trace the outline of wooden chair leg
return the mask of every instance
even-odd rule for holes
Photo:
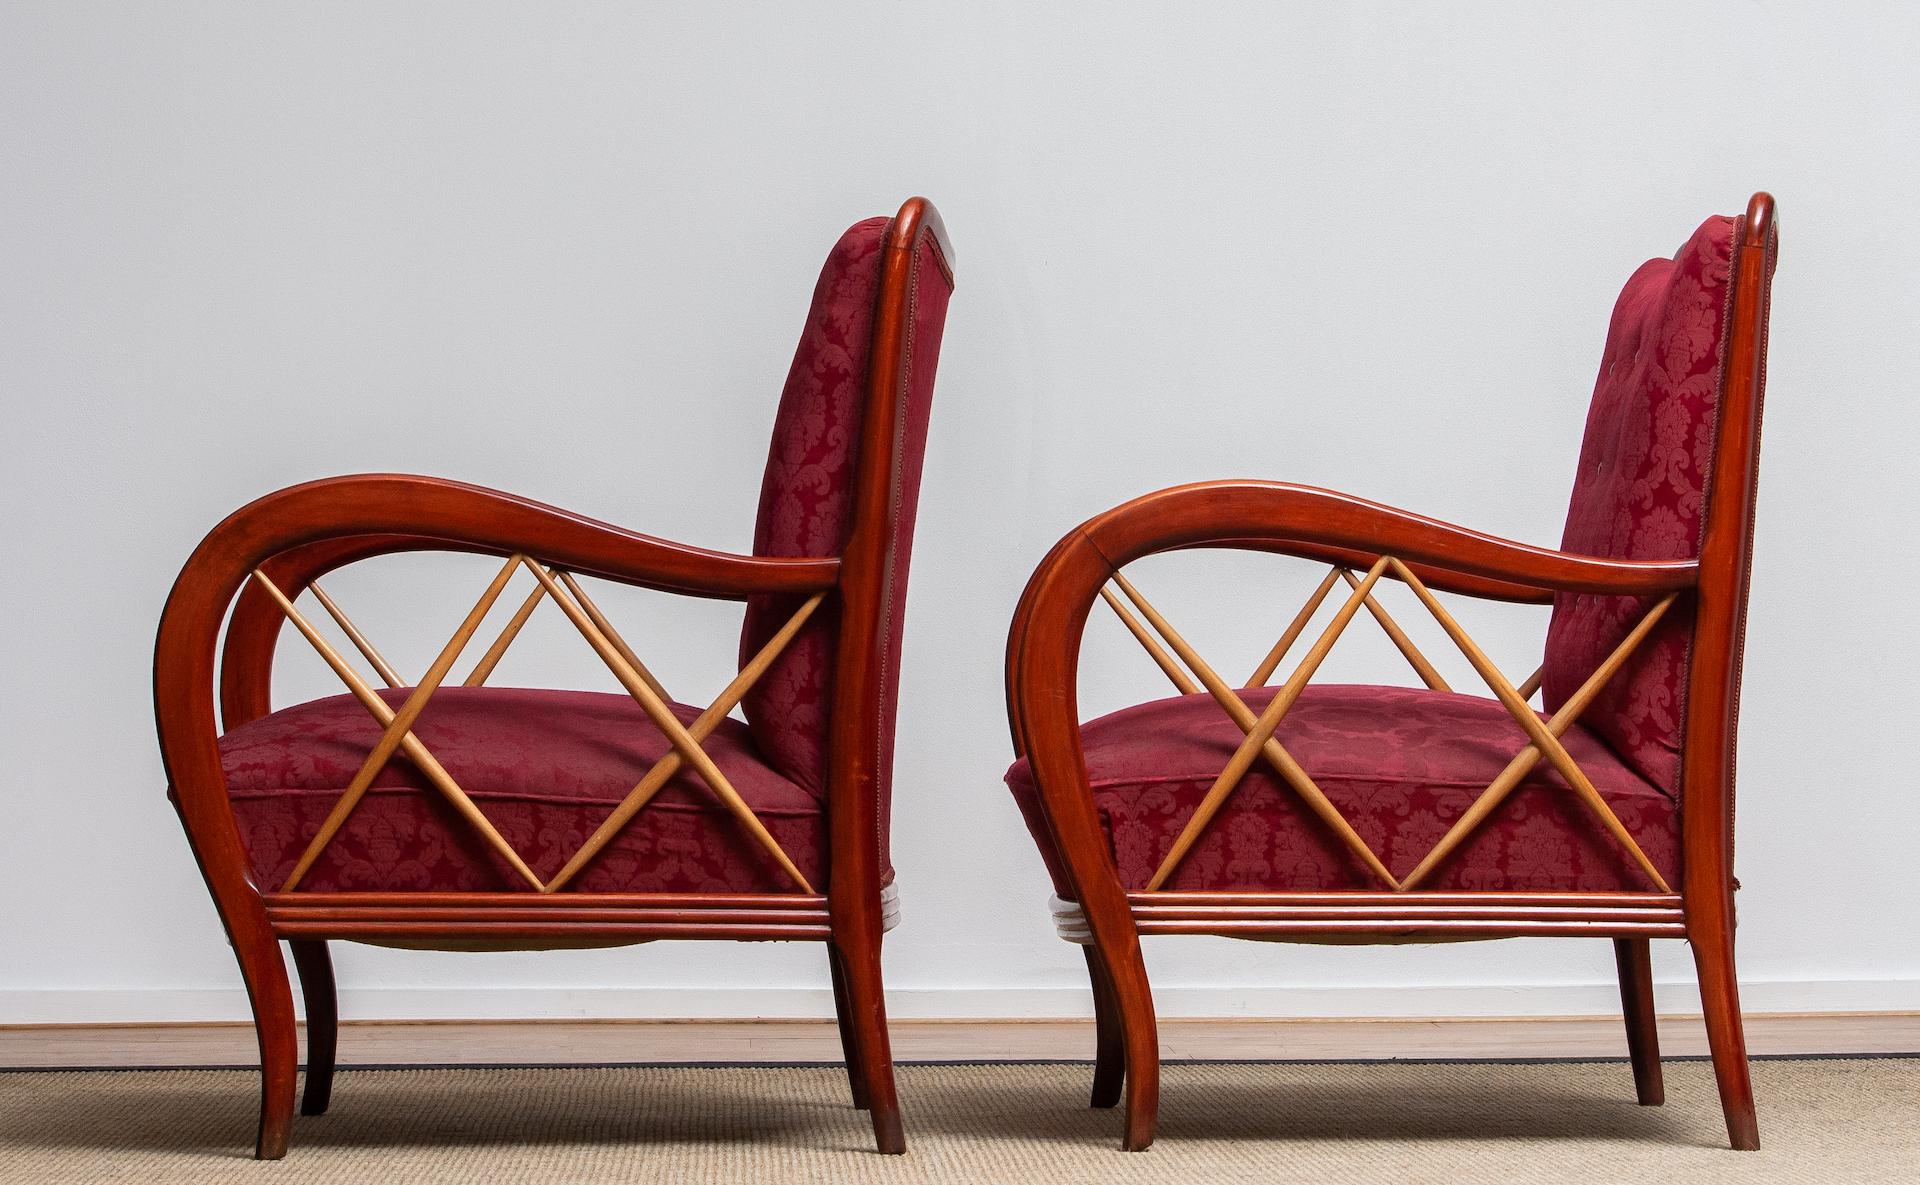
[[[1758,1150],[1759,1144],[1756,1114],[1738,996],[1731,910],[1724,908],[1696,911],[1690,922],[1690,941],[1694,953],[1711,1055],[1731,1146],[1737,1150]]]
[[[1124,1070],[1125,1119],[1122,1146],[1125,1151],[1143,1151],[1150,1147],[1156,1134],[1159,1096],[1159,1058],[1156,1017],[1148,978],[1137,939],[1129,928],[1125,933],[1125,941],[1101,940],[1101,925],[1093,924],[1096,956],[1099,960],[1119,1022]]]
[[[1616,938],[1614,944],[1626,1034],[1638,1102],[1645,1107],[1664,1103],[1664,1089],[1652,989],[1650,943],[1648,939]]]
[[[865,1065],[860,1053],[859,1036],[852,1020],[847,983],[847,975],[842,956],[837,947],[829,943],[827,949],[836,1009],[836,1015],[853,1105],[858,1110],[870,1110],[870,1104],[867,1083],[865,1079]]]
[[[859,928],[834,938],[841,965],[848,1025],[854,1035],[851,1052],[859,1068],[849,1076],[863,1085],[879,1151],[886,1154],[904,1154],[905,1141],[894,1076],[886,1018],[878,929]]]
[[[234,945],[250,999],[261,1057],[262,1091],[255,1157],[262,1160],[278,1160],[286,1154],[294,1106],[298,1063],[298,1035],[290,984],[278,943],[268,936],[256,941],[236,940]]]
[[[1083,947],[1092,986],[1096,1023],[1096,1056],[1090,1107],[1102,1109],[1111,1108],[1119,1102],[1125,1075],[1125,1046],[1122,1026],[1113,992],[1098,954],[1092,947]]]
[[[307,1046],[305,1081],[301,1099],[301,1114],[311,1116],[325,1114],[329,1105],[336,1061],[338,1016],[336,987],[328,946],[325,940],[293,940],[289,944],[301,985],[305,1009]]]

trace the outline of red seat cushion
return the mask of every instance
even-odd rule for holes
[[[629,695],[571,691],[444,687],[435,693],[412,730],[542,880],[557,872],[670,745]],[[261,888],[277,891],[383,730],[359,703],[345,695],[290,707],[230,731],[220,743],[237,823]],[[527,887],[400,753],[395,755],[301,884],[302,891],[520,890]],[[697,776],[682,769],[565,890],[595,892],[795,891],[795,887]],[[742,723],[726,719],[701,745],[817,890],[825,889],[827,825],[822,800],[764,763]],[[675,716],[690,725],[701,709],[675,704]],[[407,691],[381,693],[397,709]]]
[[[1397,878],[1411,871],[1528,740],[1519,725],[1492,699],[1395,687],[1310,684],[1275,734]],[[1126,888],[1144,887],[1245,734],[1203,693],[1137,705],[1086,723],[1081,732],[1094,803]],[[1646,891],[1654,886],[1543,762],[1421,887],[1426,889]],[[1165,886],[1168,890],[1325,890],[1383,888],[1264,761],[1257,761]],[[1669,883],[1678,881],[1678,811],[1675,802],[1577,725],[1562,738],[1568,750]],[[1071,895],[1037,800],[1025,760],[1011,767],[1006,777],[1064,897]],[[1240,693],[1257,713],[1277,690],[1268,686]]]

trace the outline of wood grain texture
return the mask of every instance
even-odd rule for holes
[[[282,891],[292,891],[319,858],[403,741],[411,735],[410,730],[523,559],[517,555],[509,558],[405,700],[401,708],[386,720],[382,733],[281,886]],[[512,849],[482,814],[488,844]],[[522,874],[538,886],[539,880],[528,870]],[[514,856],[516,871],[526,867]],[[374,652],[370,644],[365,647],[370,661]]]
[[[537,890],[540,880],[485,815],[417,737],[405,730],[396,730],[399,745],[431,785],[440,792],[485,841],[525,881]],[[389,729],[398,716],[325,640],[284,593],[256,570],[256,582],[267,589],[289,620],[310,643],[357,699],[384,729]]]
[[[558,892],[605,848],[681,767],[684,759],[677,750],[662,756],[543,888],[543,892]],[[776,632],[687,730],[689,738],[696,743],[704,740],[735,707],[785,649],[821,604],[825,594],[815,594]]]
[[[1271,734],[1270,728],[1255,749],[1367,867],[1386,883],[1393,884],[1392,876],[1299,764]],[[1123,576],[1116,572],[1114,581],[1195,674],[1224,711],[1248,735],[1258,726],[1255,714],[1149,601]],[[1154,876],[1156,888],[1178,863],[1206,823],[1202,818],[1199,828],[1190,823],[1183,836],[1185,847],[1178,840]],[[1222,793],[1214,803],[1215,810],[1224,797]]]
[[[1286,781],[1384,883],[1397,887],[1396,880],[1309,776],[1274,738],[1274,732],[1361,606],[1368,601],[1388,562],[1385,556],[1371,567],[1366,577],[1354,584],[1351,593],[1293,672],[1246,731],[1244,739],[1202,799],[1148,883],[1151,890],[1163,886],[1251,766],[1255,756],[1271,743],[1280,748],[1285,761],[1279,768]],[[1114,579],[1125,591],[1132,588],[1117,571]],[[1152,617],[1158,627],[1166,628],[1157,614]],[[1235,694],[1227,698],[1241,703]]]
[[[389,689],[405,686],[404,680],[344,611],[324,590],[318,582],[310,582],[309,590],[320,604],[372,666]]]
[[[1669,884],[1553,732],[1526,703],[1506,677],[1423,582],[1397,559],[1390,556],[1388,561],[1429,610],[1537,748],[1614,840],[1633,858],[1654,888],[1663,893],[1672,892]]]
[[[794,862],[719,768],[674,715],[656,681],[628,662],[611,640],[542,566],[534,565],[534,573],[554,600],[673,748],[694,771],[761,848],[770,855],[801,893],[810,894],[814,891]]]

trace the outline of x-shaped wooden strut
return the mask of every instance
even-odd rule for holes
[[[570,573],[555,570],[518,553],[510,557],[397,712],[371,688],[273,582],[258,569],[252,575],[366,709],[383,727],[384,731],[282,885],[282,892],[294,890],[328,846],[396,751],[403,751],[433,786],[530,887],[547,894],[559,890],[586,866],[684,765],[689,765],[802,892],[814,892],[803,875],[700,744],[742,699],[809,620],[826,595],[822,592],[807,599],[689,727],[673,715],[666,692]],[[517,569],[524,565],[537,582],[465,681],[467,687],[482,685],[542,599],[551,597],[672,746],[633,788],[553,878],[544,884],[411,730]],[[310,585],[315,597],[391,689],[402,687],[401,677],[317,583]]]
[[[1160,891],[1255,762],[1262,758],[1379,881],[1398,892],[1414,889],[1442,864],[1543,759],[1559,773],[1575,795],[1661,892],[1672,892],[1668,884],[1559,740],[1666,613],[1679,594],[1671,594],[1656,602],[1628,635],[1549,720],[1543,721],[1526,703],[1541,682],[1542,667],[1516,689],[1417,576],[1397,558],[1383,555],[1361,578],[1337,564],[1327,574],[1250,677],[1248,686],[1264,686],[1338,582],[1344,581],[1351,591],[1295,670],[1258,716],[1119,571],[1113,573],[1113,583],[1173,651],[1171,655],[1108,587],[1100,595],[1182,694],[1209,693],[1246,736],[1207,792],[1145,888]],[[1276,737],[1274,732],[1359,609],[1364,605],[1431,690],[1452,689],[1373,595],[1374,586],[1388,573],[1409,586],[1526,734],[1529,740],[1404,880],[1396,878]]]

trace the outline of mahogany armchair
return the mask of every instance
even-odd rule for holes
[[[329,940],[454,950],[611,946],[665,939],[812,940],[826,943],[854,1104],[869,1111],[880,1150],[904,1151],[881,989],[881,940],[895,917],[887,825],[901,628],[927,420],[952,277],[952,253],[933,205],[918,198],[846,231],[826,261],[776,418],[752,556],[718,553],[641,535],[504,493],[426,477],[366,475],[311,482],[260,498],[217,525],[188,560],[164,608],[155,655],[155,713],[171,794],[244,976],[254,1013],[264,1073],[256,1155],[276,1159],[288,1146],[298,1054],[290,984],[278,944],[289,943],[306,1002],[308,1049],[303,1112],[328,1108],[337,1019]],[[505,556],[497,575],[432,666],[413,683],[394,670],[317,583],[331,570],[376,556],[425,549]],[[740,673],[709,707],[674,703],[596,604],[582,577],[746,603]],[[620,681],[622,694],[488,686],[488,677],[524,621],[551,600]],[[272,711],[269,688],[276,639],[290,620],[352,693]],[[379,677],[365,678],[295,602],[307,590]],[[450,684],[454,664],[497,602],[507,620],[465,678]],[[523,570],[529,591],[509,617],[500,595]]]
[[[1148,934],[1198,934],[1295,942],[1419,942],[1530,936],[1613,938],[1638,1101],[1663,1101],[1648,956],[1651,938],[1687,938],[1695,957],[1719,1095],[1734,1148],[1759,1145],[1735,980],[1732,834],[1735,742],[1775,232],[1772,198],[1755,194],[1743,218],[1709,218],[1672,259],[1654,259],[1634,273],[1616,307],[1587,426],[1561,551],[1526,546],[1321,489],[1253,481],[1206,482],[1156,492],[1095,517],[1059,541],[1031,578],[1012,623],[1006,667],[1015,763],[1006,776],[1052,876],[1059,933],[1084,947],[1097,1009],[1096,1107],[1126,1099],[1125,1148],[1145,1149],[1154,1137],[1159,1086],[1155,1015],[1139,939]],[[1319,561],[1330,571],[1243,688],[1233,688],[1122,573],[1141,556],[1198,546],[1249,549]],[[1095,599],[1104,599],[1181,693],[1083,723],[1076,712],[1076,673],[1083,629]],[[1435,592],[1553,606],[1541,669],[1515,687],[1458,623]],[[1328,649],[1363,608],[1384,628],[1426,685],[1418,689],[1310,684]],[[1492,699],[1456,692],[1373,594],[1383,580],[1404,583],[1492,691]],[[1281,685],[1268,682],[1301,637],[1313,640]],[[1312,634],[1305,629],[1334,592],[1331,621]]]

